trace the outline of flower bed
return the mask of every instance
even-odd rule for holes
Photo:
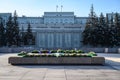
[[[24,51],[23,51],[20,53],[19,53],[17,57],[9,57],[8,62],[11,64],[102,64],[102,66],[105,62],[105,58],[103,57],[98,57],[96,53],[92,52],[84,53],[83,51],[79,50],[62,50],[58,49],[60,50],[53,50],[49,51],[47,50],[39,51],[35,50],[29,53],[28,53]]]
[[[94,52],[92,52],[84,53],[83,51],[79,50],[50,50],[52,51],[45,50],[39,51],[35,50],[33,51],[28,53],[24,51],[20,52],[18,55],[18,56],[27,57],[89,57],[96,56],[98,55]]]

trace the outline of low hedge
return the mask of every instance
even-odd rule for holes
[[[30,54],[32,55],[27,54],[27,55],[22,56],[25,57],[92,57],[92,56],[87,54],[85,55],[73,54],[65,54],[57,56],[58,55],[50,54]]]
[[[18,54],[18,56],[27,57],[89,57],[98,56],[96,54],[90,53],[81,54],[77,53],[68,53],[70,54],[64,53],[53,53],[49,54],[43,53],[40,54],[36,53],[29,53],[22,55]]]
[[[32,53],[39,53],[39,51],[37,50],[33,50]]]
[[[29,54],[25,51],[21,51],[18,55],[19,56],[23,56]]]
[[[92,52],[85,53],[81,50],[63,50],[60,49],[56,50],[49,50],[51,51],[47,50],[43,50],[39,51],[38,50],[34,50],[30,53],[24,52],[26,51],[21,51],[18,55],[18,56],[29,57],[88,57],[97,56],[97,54],[96,53],[91,51]]]
[[[49,53],[51,51],[47,50],[41,50],[40,53]]]

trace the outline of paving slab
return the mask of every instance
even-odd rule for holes
[[[8,57],[12,56],[16,56],[18,54],[12,53],[0,53],[0,80],[120,80],[120,54],[112,54],[98,53],[99,56],[104,56],[106,60],[106,64],[104,66],[98,65],[75,65],[77,66],[71,65],[67,65],[69,66],[63,65],[57,65],[59,66],[53,65],[12,65],[8,64]]]

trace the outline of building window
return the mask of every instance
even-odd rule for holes
[[[62,18],[61,20],[61,24],[63,22]]]

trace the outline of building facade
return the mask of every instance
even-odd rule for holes
[[[22,16],[24,17],[18,17],[19,27],[19,28],[21,31],[23,27],[25,31],[26,30],[28,26],[28,23],[30,23],[32,30],[35,36],[35,46],[40,47],[38,48],[51,49],[59,49],[57,48],[66,49],[71,49],[78,48],[82,47],[82,32],[84,31],[86,22],[88,17],[78,17],[74,15],[74,12],[44,12],[44,15],[41,17],[28,17]],[[10,13],[0,13],[0,15],[4,21],[4,22],[8,22],[7,21],[10,15],[13,15]]]
[[[23,27],[25,31],[26,30],[28,26],[28,23],[32,24],[31,25],[32,30],[35,36],[35,41],[36,39],[35,45],[40,48],[51,49],[56,49],[60,48],[65,49],[80,48],[82,45],[82,31],[84,30],[87,17],[76,17],[74,14],[74,12],[44,12],[44,13],[43,17],[28,17],[22,16],[24,17],[18,17],[19,27],[21,31]],[[7,14],[3,15],[1,12],[0,15],[6,21],[7,21],[8,18],[11,14],[10,13],[6,15]]]

